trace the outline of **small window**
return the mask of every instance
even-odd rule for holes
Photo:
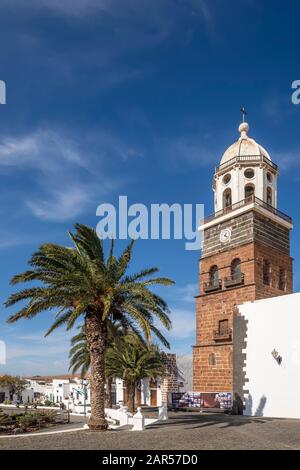
[[[231,180],[231,174],[230,173],[226,174],[223,178],[223,182],[226,186]]]
[[[219,321],[219,333],[220,335],[224,335],[228,333],[228,320],[226,319],[224,320]]]
[[[231,275],[232,277],[239,276],[241,273],[241,260],[238,258],[236,258],[232,261],[231,266]]]
[[[252,198],[255,192],[255,186],[252,184],[247,184],[245,187],[245,199]]]
[[[270,264],[268,260],[264,260],[263,265],[263,283],[266,285],[270,285]]]
[[[271,173],[269,171],[267,174],[267,179],[269,183],[272,183],[273,179],[273,177]]]
[[[232,204],[232,199],[231,190],[232,189],[228,188],[223,192],[223,209],[225,209],[230,208]]]
[[[286,271],[284,269],[280,269],[279,272],[279,289],[285,291],[286,287]]]
[[[216,357],[214,353],[210,353],[212,354],[209,354],[209,365],[211,366],[215,366],[216,364]]]
[[[267,189],[267,204],[269,205],[273,205],[273,197],[272,190],[269,186]]]
[[[209,275],[209,280],[211,285],[217,285],[219,281],[219,274],[218,267],[215,265],[214,265],[210,268]]]
[[[254,170],[250,168],[248,169],[246,169],[244,173],[245,178],[250,179],[252,179],[254,176]]]

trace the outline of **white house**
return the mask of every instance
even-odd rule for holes
[[[19,401],[21,396],[21,402],[25,404],[28,403],[33,403],[34,401],[34,390],[28,385],[28,387],[21,391],[20,396],[20,397],[15,394],[11,394],[10,389],[7,387],[1,387],[0,385],[0,403],[2,403],[8,400],[15,402]]]
[[[26,389],[22,392],[22,402],[38,402],[43,403],[48,400],[58,405],[63,404],[66,408],[78,410],[85,405],[90,407],[90,389],[88,377],[85,381],[77,375],[65,375],[61,376],[35,376],[26,378],[28,385]],[[166,354],[166,367],[168,372],[164,378],[158,378],[154,381],[147,378],[141,380],[136,392],[136,400],[137,404],[152,406],[161,406],[163,402],[170,402],[170,392],[178,392],[178,383],[176,359],[176,354]],[[113,404],[124,403],[128,398],[125,384],[122,379],[116,379],[112,386]],[[0,391],[0,403],[9,398],[8,390]],[[12,399],[16,402],[16,396]]]
[[[56,404],[72,405],[84,404],[84,391],[86,395],[85,400],[88,405],[90,402],[90,388],[88,382],[88,380],[84,381],[78,376],[69,376],[67,375],[62,377],[57,376],[49,377],[34,377],[27,379],[34,390],[36,400],[42,401],[48,400]]]

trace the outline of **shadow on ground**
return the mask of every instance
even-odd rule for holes
[[[166,421],[160,421],[151,425],[147,426],[147,429],[161,428],[165,426],[182,426],[186,429],[199,428],[205,428],[203,427],[218,425],[223,428],[233,427],[237,427],[253,423],[263,424],[270,420],[249,417],[247,416],[238,416],[228,415],[221,413],[202,413],[198,412],[192,413],[188,413],[185,415],[182,413],[178,414],[175,412],[169,414],[169,419]]]

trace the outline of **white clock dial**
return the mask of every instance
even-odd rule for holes
[[[226,229],[221,230],[220,235],[220,239],[221,243],[225,243],[230,241],[231,237],[231,230],[230,228],[226,228]]]

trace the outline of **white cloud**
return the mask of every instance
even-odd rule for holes
[[[195,335],[196,326],[195,325],[195,311],[193,311],[182,309],[171,309],[172,331],[168,332],[168,336],[173,339],[179,340],[191,337]]]
[[[273,161],[275,163],[279,166],[281,172],[285,172],[294,171],[293,178],[295,180],[299,179],[299,175],[298,171],[300,167],[300,157],[299,159],[300,152],[300,148],[296,147],[295,148],[287,149],[283,151],[271,151],[270,154]]]
[[[182,14],[186,12],[192,15],[198,16],[206,22],[210,26],[212,22],[212,14],[207,0],[188,0],[182,3],[175,0],[162,0],[158,1],[148,0],[114,0],[38,0],[38,8],[45,7],[62,14],[77,17],[84,15],[102,14],[104,18],[111,17],[121,19],[128,19],[137,15],[139,20],[143,20],[150,24],[152,22],[154,27],[159,23],[162,27],[165,22],[165,28],[170,21],[170,18],[175,14],[181,12]],[[36,5],[36,0],[20,0],[24,5],[31,6]],[[149,15],[149,8],[151,8],[151,15]]]
[[[123,142],[110,133],[102,130],[89,134],[80,135],[76,138],[70,138],[67,134],[49,129],[43,129],[18,137],[4,137],[0,149],[0,171],[10,172],[15,175],[19,172],[24,175],[24,187],[19,189],[19,193],[26,194],[26,198],[22,197],[22,204],[29,208],[34,216],[41,219],[61,222],[78,216],[92,204],[96,208],[100,198],[121,184],[114,171],[111,177],[103,167],[114,161],[123,161],[141,154],[135,148]],[[30,178],[31,184],[25,183]]]
[[[177,292],[179,296],[179,300],[186,302],[193,302],[194,304],[195,300],[194,298],[199,292],[199,288],[197,284],[195,283],[190,283],[185,286],[176,288]]]
[[[87,205],[89,201],[89,194],[87,188],[75,187],[77,188],[72,188],[62,191],[55,191],[49,200],[43,200],[27,201],[27,205],[36,217],[46,220],[59,221],[64,221],[75,217],[81,213]]]
[[[73,16],[84,14],[91,14],[96,11],[108,12],[113,9],[113,0],[39,0],[40,5],[42,5],[54,10]],[[29,0],[24,0],[27,2]]]
[[[58,171],[63,162],[78,165],[84,167],[86,166],[86,161],[81,155],[80,150],[74,141],[59,133],[48,129],[41,129],[23,136],[13,137],[6,137],[2,138],[0,146],[0,166],[7,167],[36,168],[47,174]]]
[[[167,38],[172,33],[174,33],[184,17],[190,18],[193,17],[202,22],[206,27],[209,34],[213,33],[214,19],[208,0],[187,0],[183,2],[175,0],[160,0],[158,1],[148,0],[43,0],[18,0],[19,5],[24,8],[40,11],[44,9],[51,11],[58,15],[70,17],[79,21],[83,21],[88,17],[92,16],[102,17],[105,26],[111,21],[118,22],[118,28],[113,29],[122,31],[122,23],[128,34],[131,25],[134,25],[134,31],[142,32],[144,39],[151,37],[151,43],[155,38],[159,41]],[[3,4],[10,4],[12,0],[2,0]],[[136,47],[143,45],[145,41],[140,41],[140,44],[136,43]],[[125,44],[120,44],[121,49]],[[150,36],[147,34],[151,31]]]
[[[68,332],[64,330],[57,331],[45,338],[44,335],[45,331],[39,331],[35,333],[21,333],[11,328],[5,331],[4,340],[5,340],[7,356],[6,359],[6,364],[1,366],[1,372],[11,373],[24,375],[39,374],[54,374],[67,372],[69,361],[68,357],[70,348],[70,338],[75,334],[74,330]]]
[[[181,171],[186,168],[195,167],[204,167],[213,163],[212,156],[214,156],[217,162],[218,154],[214,149],[215,141],[210,142],[210,145],[206,144],[203,144],[203,135],[200,139],[193,136],[192,138],[182,137],[171,139],[161,142],[161,148],[167,162],[170,167]]]
[[[3,249],[20,245],[24,244],[24,241],[21,236],[15,236],[11,234],[4,234],[0,233],[0,249]]]

